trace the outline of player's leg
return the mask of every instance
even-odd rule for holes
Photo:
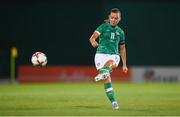
[[[111,82],[110,71],[111,71],[118,66],[120,59],[118,55],[106,56],[108,55],[101,54],[97,54],[95,57],[95,62],[96,68],[97,68],[99,72],[97,76],[95,78],[96,82],[97,81],[103,80],[104,82],[104,88],[106,92],[106,94],[108,98],[111,102],[112,103],[113,109],[118,109],[119,107],[115,99],[114,94],[114,93]],[[109,74],[109,76],[105,78],[103,76],[104,72],[105,73]]]
[[[111,81],[111,77],[107,78],[109,79],[104,80],[104,88],[107,96],[112,105],[112,108],[115,109],[119,109],[119,107],[117,101],[115,99],[115,95],[112,85]]]
[[[101,69],[98,70],[98,74],[95,78],[96,83],[98,81],[99,81],[107,79],[110,77],[110,73],[115,67],[116,69],[116,65],[114,61],[115,60],[108,60]]]
[[[98,70],[98,74],[95,78],[95,81],[100,81],[108,78],[110,75],[109,71],[111,70],[108,66],[104,66],[105,64],[108,60],[109,55],[105,54],[96,54],[95,57],[95,61],[96,69]]]
[[[104,87],[106,94],[108,98],[112,104],[113,109],[119,109],[119,107],[117,101],[115,99],[115,95],[112,85],[111,81],[111,77],[109,75],[109,78],[104,80]],[[111,69],[111,70],[116,68],[117,67],[114,63],[114,61],[108,61],[105,65],[105,66],[109,66]]]
[[[107,79],[110,77],[110,72],[112,69],[111,63],[114,61],[110,60],[105,64],[107,65],[105,65],[100,69],[98,70],[98,74],[95,78],[95,80],[96,82]]]

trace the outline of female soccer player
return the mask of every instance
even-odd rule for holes
[[[97,82],[100,81],[104,81],[104,86],[108,99],[111,101],[113,109],[119,109],[119,107],[117,101],[115,100],[114,93],[111,82],[110,72],[114,69],[117,68],[120,60],[120,56],[118,55],[121,55],[122,60],[123,64],[123,68],[122,66],[123,72],[125,72],[125,74],[128,70],[126,63],[126,57],[125,38],[124,32],[119,26],[118,28],[118,24],[121,19],[121,13],[118,8],[113,8],[110,12],[108,20],[97,28],[94,32],[89,40],[92,46],[95,48],[97,47],[97,49],[95,57],[95,64],[97,71],[98,69],[98,74],[95,78],[96,83]],[[119,50],[119,46],[120,48],[120,53]],[[97,43],[97,39],[99,39],[98,41]]]

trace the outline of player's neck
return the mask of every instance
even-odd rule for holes
[[[113,28],[114,28],[118,25],[114,25],[114,26],[109,23],[111,22],[106,22]]]

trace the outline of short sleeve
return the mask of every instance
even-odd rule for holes
[[[100,35],[103,31],[103,24],[99,26],[95,31],[96,32]]]
[[[121,32],[120,45],[126,44],[125,43],[125,36],[124,31],[121,31]]]

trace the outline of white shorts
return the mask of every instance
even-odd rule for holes
[[[98,52],[95,56],[94,60],[95,62],[96,69],[98,70],[104,67],[105,63],[110,60],[113,60],[114,61],[114,65],[118,66],[120,61],[120,56],[119,55],[115,55],[114,53],[114,55],[106,54],[98,54]]]

